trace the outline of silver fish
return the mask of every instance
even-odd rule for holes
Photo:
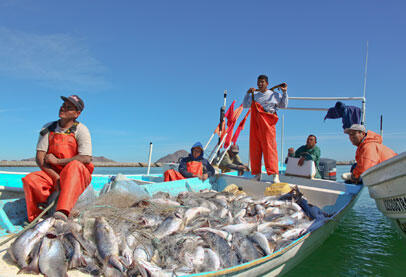
[[[108,261],[108,263],[117,269],[121,272],[124,272],[124,267],[120,261],[118,256],[119,252],[118,240],[112,228],[103,217],[97,217],[95,221],[95,233],[96,243],[99,255],[104,261]]]
[[[57,277],[66,276],[67,270],[67,266],[64,246],[61,241],[58,237],[51,237],[45,236],[42,242],[40,251],[39,256],[39,266],[40,272],[46,276],[51,277]]]
[[[170,216],[165,219],[158,227],[153,234],[156,238],[161,239],[178,231],[183,229],[184,227],[183,220],[175,215],[176,216]]]
[[[237,255],[236,253],[230,246],[226,240],[212,232],[203,232],[202,235],[206,242],[214,252],[218,253],[222,267],[230,267],[239,264],[239,260]]]
[[[202,265],[197,270],[201,272],[216,271],[220,269],[220,260],[219,256],[216,252],[211,249],[207,248],[205,248],[204,251],[204,261]]]
[[[259,232],[254,232],[250,237],[253,241],[257,243],[265,253],[267,255],[268,255],[272,254],[274,249],[271,249],[271,245],[273,248],[274,246],[270,244],[266,236],[263,234]]]
[[[239,233],[235,233],[234,236],[233,245],[237,251],[242,263],[248,262],[259,258],[263,256],[263,254],[259,252],[250,239],[249,239],[245,236]]]
[[[209,214],[211,211],[210,209],[203,207],[195,207],[187,209],[184,215],[184,221],[186,226],[191,220],[192,220],[196,217],[200,216],[201,215]]]
[[[42,221],[34,226],[33,228],[26,231],[14,241],[11,245],[9,249],[9,253],[13,260],[18,263],[21,268],[27,267],[28,265],[27,260],[31,252],[36,244],[44,237],[46,233],[53,225],[56,219],[52,217]]]
[[[248,234],[250,233],[257,228],[258,224],[256,223],[240,223],[242,224],[238,224],[228,225],[221,228],[221,229],[230,233],[234,233],[239,232],[239,233]]]

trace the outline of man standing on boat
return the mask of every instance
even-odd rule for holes
[[[355,158],[356,164],[352,171],[351,178],[352,183],[361,183],[360,175],[368,169],[380,163],[397,155],[393,150],[389,148],[382,144],[382,137],[376,133],[372,131],[367,131],[364,125],[357,124],[353,124],[350,128],[345,129],[345,133],[349,135],[349,138],[353,145],[357,146],[356,154]]]
[[[250,153],[251,171],[253,175],[255,175],[257,180],[260,180],[262,155],[264,156],[264,163],[268,175],[274,175],[274,182],[279,182],[279,176],[278,157],[276,139],[276,133],[275,126],[278,120],[277,111],[280,108],[286,108],[288,104],[287,84],[283,83],[275,87],[281,89],[283,95],[268,89],[268,77],[265,75],[259,75],[257,81],[258,89],[250,88],[247,92],[242,103],[244,108],[251,108],[250,139]]]
[[[321,178],[321,176],[319,172],[319,164],[321,153],[320,148],[315,144],[317,144],[317,140],[316,136],[311,134],[312,135],[309,135],[307,139],[306,144],[300,147],[293,153],[292,152],[290,147],[289,152],[289,156],[291,157],[300,158],[298,162],[298,166],[302,166],[305,160],[310,160],[314,161],[316,169],[315,179],[316,178]]]
[[[60,219],[65,220],[81,194],[91,182],[91,177],[94,167],[91,162],[92,158],[92,149],[90,133],[87,127],[76,120],[84,109],[84,101],[76,95],[72,95],[68,97],[61,96],[63,103],[59,110],[59,120],[46,124],[41,131],[37,145],[36,160],[37,164],[41,171],[33,172],[23,178],[24,189],[27,208],[28,220],[32,221],[42,212],[38,205],[47,203],[48,197],[54,192],[59,193],[59,197],[56,207],[55,217]]]

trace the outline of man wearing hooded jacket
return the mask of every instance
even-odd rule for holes
[[[382,137],[371,130],[367,131],[364,125],[357,124],[353,124],[350,128],[345,129],[345,133],[349,135],[349,138],[353,145],[357,147],[355,159],[356,160],[356,164],[352,171],[351,178],[352,183],[360,183],[362,182],[360,177],[363,172],[372,167],[380,163],[397,155],[393,150],[386,146],[382,144]]]
[[[207,159],[203,158],[204,153],[202,144],[200,142],[196,142],[191,148],[191,152],[188,157],[182,158],[179,164],[178,172],[172,169],[171,170],[167,170],[164,174],[165,181],[172,181],[181,179],[197,177],[204,181],[209,177],[214,176],[215,172],[214,168],[210,164]]]
[[[76,95],[72,95],[68,97],[61,96],[63,103],[59,110],[59,120],[46,124],[41,131],[37,145],[36,162],[41,171],[33,172],[22,178],[27,208],[28,221],[33,221],[41,212],[39,204],[47,203],[48,197],[53,193],[59,193],[59,198],[56,204],[56,211],[54,216],[65,221],[80,195],[91,182],[91,174],[94,168],[91,162],[92,158],[92,150],[90,133],[86,126],[76,120],[84,109],[84,101]]]

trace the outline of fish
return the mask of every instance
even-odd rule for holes
[[[259,232],[254,232],[250,237],[252,241],[253,241],[258,244],[265,253],[267,255],[269,255],[273,253],[274,249],[272,249],[270,248],[272,247],[274,248],[274,245],[271,245],[266,236],[263,234]]]
[[[49,234],[43,238],[39,255],[39,268],[41,273],[48,277],[56,277],[67,276],[67,268],[68,266],[66,262],[65,250],[63,245],[59,237]]]
[[[230,233],[234,233],[239,232],[239,233],[248,234],[250,233],[257,228],[258,224],[256,223],[243,223],[239,224],[234,224],[225,226],[221,228],[221,229]]]
[[[225,268],[234,266],[239,264],[239,259],[236,252],[233,250],[226,240],[214,233],[210,232],[204,232],[203,231],[202,236],[210,248],[212,250],[217,253],[220,259],[220,262],[221,266]]]
[[[82,255],[80,243],[78,242],[72,234],[69,234],[65,236],[69,241],[73,247],[73,251],[71,259],[69,264],[69,268],[79,268],[86,265],[86,262]]]
[[[33,228],[26,231],[15,240],[11,245],[9,249],[9,253],[12,258],[20,267],[20,268],[24,268],[28,266],[27,260],[31,252],[34,248],[37,243],[44,237],[48,230],[52,227],[55,222],[55,218],[51,217],[36,224]]]
[[[220,269],[220,260],[219,256],[216,252],[209,248],[204,248],[204,261],[202,265],[198,268],[200,272],[216,271]]]
[[[254,246],[253,242],[244,235],[240,233],[235,233],[234,236],[233,245],[237,251],[239,257],[242,263],[248,262],[259,258],[263,256],[263,254],[259,252],[255,246]]]
[[[192,220],[196,217],[200,216],[201,215],[209,214],[211,211],[210,209],[203,207],[194,207],[186,210],[186,211],[183,218],[185,226]]]
[[[119,248],[121,256],[121,262],[128,268],[132,265],[133,261],[133,252],[130,248],[127,243],[127,241],[123,236],[119,244]]]
[[[229,232],[217,229],[208,227],[202,227],[204,228],[199,228],[194,230],[195,233],[204,232],[210,232],[219,236],[227,241],[231,241],[232,239],[233,238],[231,233]]]
[[[148,199],[149,202],[153,204],[165,205],[166,206],[173,206],[177,207],[182,205],[178,202],[170,199],[156,198],[151,198],[153,199]]]
[[[97,217],[95,221],[95,232],[96,244],[98,252],[102,260],[106,261],[109,264],[114,267],[121,272],[124,272],[124,266],[120,261],[118,256],[119,250],[118,240],[112,228],[103,217]]]
[[[174,215],[169,216],[159,225],[155,231],[154,230],[153,236],[159,239],[161,239],[178,231],[183,229],[184,227],[184,223],[182,219],[175,215]]]

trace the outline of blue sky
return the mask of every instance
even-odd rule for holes
[[[404,1],[85,1],[64,1],[0,0],[0,122],[3,131],[0,137],[0,159],[20,159],[34,156],[38,132],[43,124],[56,119],[61,102],[59,95],[79,94],[84,100],[86,107],[79,120],[89,127],[92,135],[94,156],[107,156],[118,161],[147,161],[149,141],[154,143],[153,160],[180,149],[188,149],[197,140],[206,143],[217,123],[224,89],[229,91],[228,103],[235,99],[240,104],[247,89],[255,85],[258,74],[268,74],[271,84],[288,82],[288,96],[362,96],[367,39],[369,47],[367,90],[367,128],[378,132],[380,114],[384,116],[384,143],[398,152],[406,151],[405,101],[406,25]],[[279,116],[285,115],[285,154],[289,146],[297,148],[304,143],[309,132],[318,135],[322,156],[343,160],[354,159],[355,148],[342,132],[341,120],[329,120],[323,123],[324,112],[280,111]],[[248,122],[239,140],[242,158],[246,160],[248,155],[249,127]],[[334,102],[319,102],[309,103],[291,100],[289,106],[333,107]],[[277,125],[279,144],[281,123]],[[345,102],[350,105],[360,105],[360,102]]]

